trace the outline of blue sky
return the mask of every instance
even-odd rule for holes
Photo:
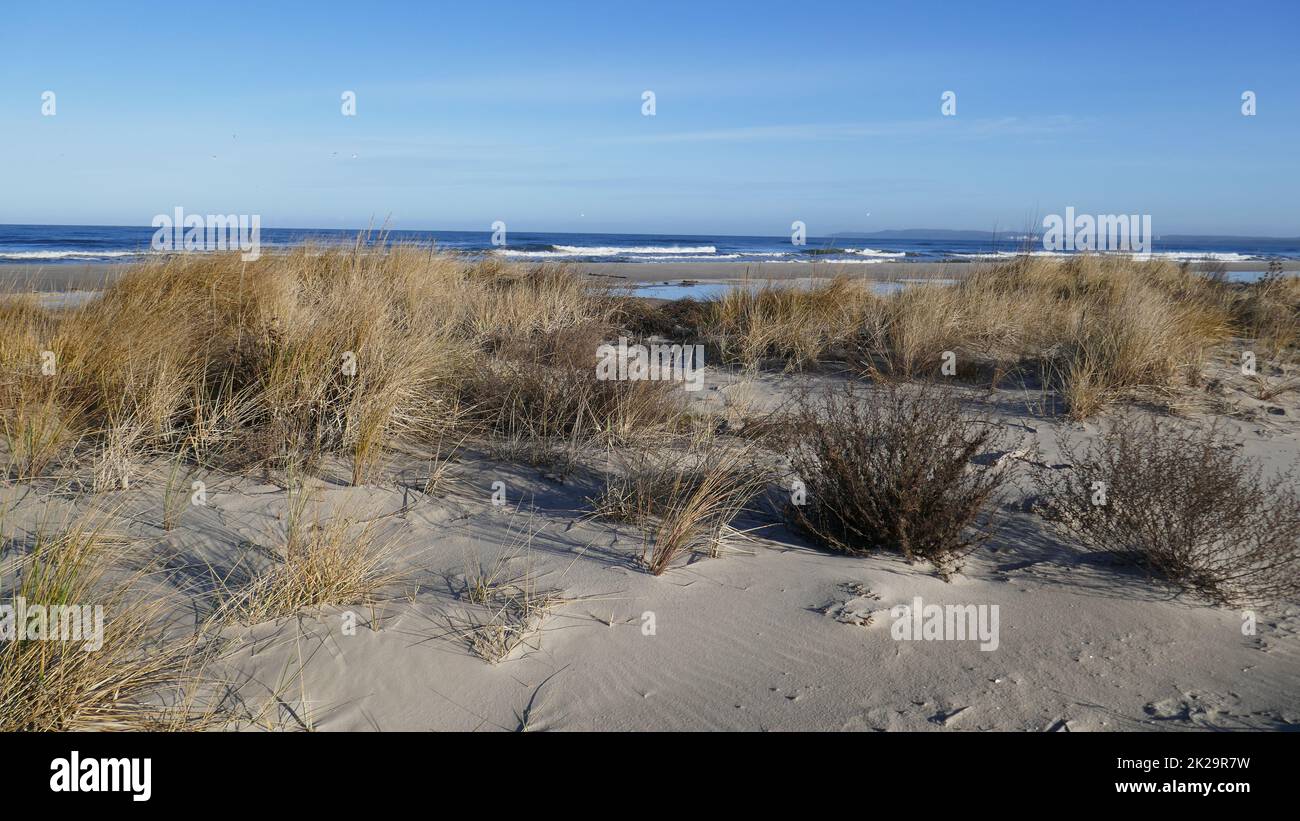
[[[9,3],[0,22],[0,223],[146,224],[178,205],[191,212],[260,214],[268,227],[359,227],[374,219],[407,229],[483,230],[500,218],[513,230],[785,235],[797,218],[814,234],[920,227],[1020,230],[1072,205],[1081,213],[1150,213],[1156,233],[1300,234],[1300,10],[1295,3],[1148,2],[1136,3],[691,3],[659,2],[333,3],[68,3]],[[41,92],[56,92],[57,116],[41,117]],[[1257,93],[1258,115],[1241,116],[1241,93]],[[357,117],[341,116],[340,94],[357,94]],[[941,116],[941,93],[957,93],[957,116]],[[644,90],[656,92],[656,116],[641,116]]]

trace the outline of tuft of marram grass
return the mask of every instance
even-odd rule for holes
[[[1248,351],[1255,361],[1255,374],[1247,375],[1257,399],[1269,401],[1286,392],[1300,389],[1300,277],[1273,273],[1234,291],[1227,297],[1235,331],[1240,338],[1243,354]]]
[[[458,595],[462,605],[444,612],[442,617],[451,635],[472,653],[490,664],[498,664],[514,656],[518,650],[537,649],[544,624],[555,609],[570,602],[560,591],[542,586],[532,564],[531,552],[532,540],[540,530],[534,529],[530,519],[520,530],[508,532],[506,546],[487,564],[477,555],[466,557],[466,568]]]
[[[139,730],[193,730],[219,726],[224,722],[221,706],[206,676],[216,648],[202,633],[168,623],[165,601],[146,595],[147,573],[141,570],[124,578],[109,573],[130,542],[105,530],[106,517],[89,515],[55,528],[43,523],[31,536],[20,555],[0,571],[0,597],[10,602],[22,597],[30,608],[103,607],[102,646],[86,650],[86,641],[24,639],[0,642],[0,731]]]
[[[863,283],[842,276],[803,288],[797,286],[772,284],[739,286],[706,303],[704,329],[719,338],[724,360],[752,368],[770,358],[782,359],[792,368],[812,366],[855,338],[864,319],[877,305],[877,300]]]
[[[686,556],[698,552],[715,558],[723,553],[730,538],[739,535],[733,524],[738,515],[764,490],[771,475],[754,447],[719,443],[711,433],[697,434],[683,452],[661,447],[633,451],[628,464],[607,476],[604,489],[590,500],[596,516],[640,526],[646,531],[640,563],[653,575],[660,575]]]
[[[883,297],[872,292],[869,282],[840,277],[807,286],[775,285],[736,288],[711,302],[698,330],[715,339],[728,360],[750,367],[775,358],[796,369],[836,360],[856,362],[863,371],[878,377],[937,379],[947,352],[955,355],[958,375],[1022,373],[1041,376],[1062,395],[1072,416],[1086,417],[1117,400],[1141,392],[1169,393],[1195,373],[1207,349],[1228,339],[1233,330],[1233,312],[1223,284],[1166,261],[1103,255],[1083,255],[1066,259],[1026,256],[977,272],[955,284],[913,285]],[[1236,307],[1239,314],[1272,317],[1270,326],[1285,337],[1288,291],[1277,286]]]
[[[242,589],[227,592],[222,616],[246,624],[257,624],[325,606],[373,605],[384,591],[403,581],[407,575],[388,566],[398,548],[397,542],[381,537],[375,524],[358,522],[346,517],[307,521],[304,509],[290,512],[284,542],[270,567],[257,575]]]
[[[536,640],[551,612],[566,601],[560,593],[539,588],[531,577],[522,577],[510,582],[482,590],[480,599],[471,599],[477,608],[464,614],[448,616],[448,624],[454,634],[458,635],[471,652],[490,664],[498,664],[510,658],[522,648],[536,647]]]

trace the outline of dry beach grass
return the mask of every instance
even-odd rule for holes
[[[1041,379],[1059,393],[1073,417],[1088,418],[1111,401],[1141,390],[1163,392],[1194,376],[1204,352],[1231,336],[1234,321],[1254,334],[1265,324],[1272,335],[1288,327],[1282,286],[1259,286],[1244,297],[1217,282],[1166,261],[1139,261],[1124,257],[1082,256],[1063,260],[1028,256],[975,273],[953,285],[918,285],[887,296],[876,295],[867,283],[839,278],[804,289],[783,285],[736,289],[716,300],[698,331],[724,340],[724,356],[742,365],[756,365],[766,358],[777,358],[792,367],[803,367],[830,358],[841,358],[873,376],[938,378],[945,352],[952,352],[958,374],[1024,372]]]

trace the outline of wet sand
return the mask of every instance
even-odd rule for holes
[[[124,264],[94,263],[70,265],[0,265],[0,291],[21,293],[34,292],[56,292],[90,290],[100,290],[121,275],[130,266]]]

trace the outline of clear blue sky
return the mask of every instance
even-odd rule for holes
[[[800,218],[812,233],[918,227],[1018,230],[1070,205],[1086,213],[1150,213],[1157,233],[1300,234],[1300,5],[1288,2],[890,3],[854,2],[350,3],[71,3],[7,2],[0,23],[0,223],[143,224],[178,205],[192,212],[261,214],[268,227],[356,227],[391,214],[394,228],[483,230],[500,218],[513,230],[667,232],[783,235]],[[340,115],[342,91],[357,92],[357,117]],[[940,116],[943,91],[957,92],[957,117]],[[1244,90],[1258,94],[1258,116],[1240,115]],[[56,92],[57,116],[41,117],[41,92]],[[657,93],[657,116],[641,116],[643,90]]]

